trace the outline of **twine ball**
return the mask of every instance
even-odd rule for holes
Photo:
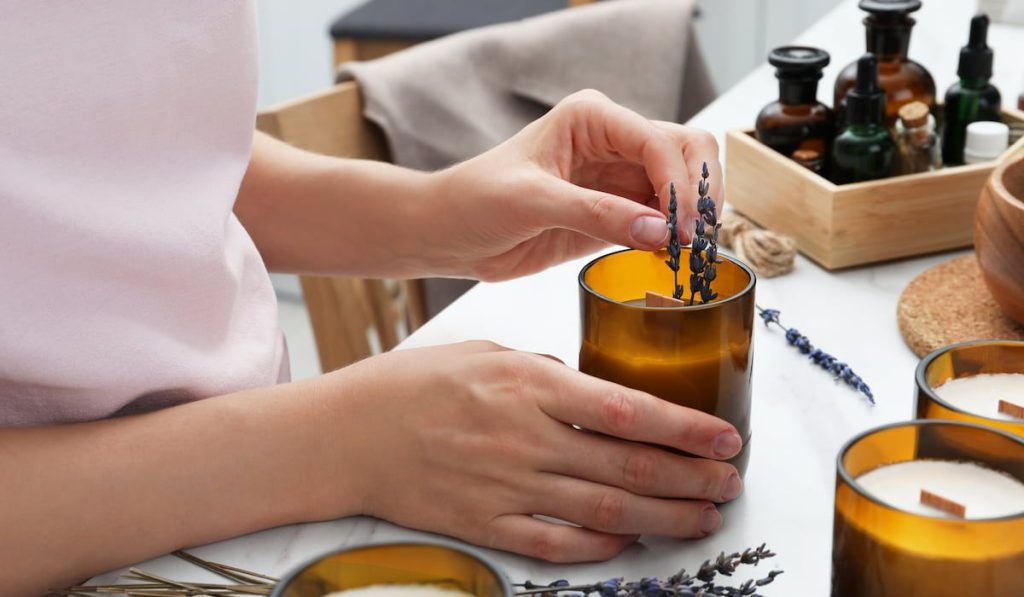
[[[793,238],[768,230],[760,229],[746,218],[736,213],[730,213],[724,220],[720,231],[719,242],[734,253],[736,257],[750,266],[759,277],[769,278],[785,274],[793,270],[797,247]]]

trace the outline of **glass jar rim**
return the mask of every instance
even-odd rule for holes
[[[1001,423],[1006,423],[1006,421],[962,409],[941,398],[928,383],[926,377],[928,368],[940,356],[954,350],[973,346],[992,345],[1003,345],[1018,346],[1024,354],[1024,341],[991,339],[984,339],[959,342],[934,350],[920,360],[915,373],[915,381],[918,388],[923,393],[931,400],[949,410],[979,419]],[[1024,426],[1024,419],[1020,422]]]
[[[410,540],[390,541],[351,545],[334,550],[307,559],[280,578],[270,595],[272,597],[281,597],[289,584],[308,569],[322,561],[338,555],[361,550],[370,549],[398,547],[415,547],[438,548],[454,552],[463,555],[476,562],[492,573],[504,596],[512,597],[514,592],[506,574],[499,569],[495,563],[478,551],[467,546],[452,541],[436,539]]]
[[[1024,518],[1024,510],[1006,516],[986,518],[975,518],[960,520],[911,512],[884,502],[868,492],[858,483],[856,479],[846,468],[843,461],[846,454],[855,445],[868,436],[893,429],[904,427],[950,426],[969,428],[1000,435],[1014,443],[1018,444],[1024,452],[1024,439],[1003,430],[975,423],[942,419],[913,419],[915,420],[897,422],[871,428],[857,434],[846,442],[840,449],[836,461],[837,472],[843,482],[860,496],[885,509],[909,515],[954,523],[994,522],[1016,520]],[[900,462],[911,462],[914,460],[905,460]],[[896,464],[896,462],[886,464]]]
[[[698,305],[688,305],[680,307],[649,307],[645,305],[632,305],[619,301],[614,300],[602,294],[592,287],[585,281],[585,277],[590,268],[603,259],[616,255],[629,252],[646,253],[651,252],[628,248],[618,250],[598,255],[581,268],[578,278],[578,285],[590,295],[605,302],[624,308],[644,311],[659,312],[684,311],[689,312],[715,308],[746,296],[752,291],[756,283],[756,275],[750,267],[738,259],[730,255],[720,252],[718,256],[727,260],[738,267],[748,275],[748,283],[742,290],[724,299]]]

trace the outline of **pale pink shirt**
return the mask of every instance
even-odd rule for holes
[[[231,209],[251,153],[258,69],[254,2],[238,0],[0,0],[0,399],[0,426],[49,424],[89,420],[157,408],[276,382],[287,377],[285,348],[278,324],[274,294],[263,261]]]

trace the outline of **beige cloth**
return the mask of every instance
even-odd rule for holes
[[[366,104],[365,115],[385,130],[395,164],[426,170],[438,169],[479,154],[505,140],[571,92],[595,87],[620,103],[652,119],[684,121],[713,99],[714,91],[691,32],[692,0],[617,0],[551,13],[522,21],[471,30],[436,40],[374,61],[342,65],[338,81],[354,78],[360,83]]]

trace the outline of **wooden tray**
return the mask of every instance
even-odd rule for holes
[[[752,130],[728,131],[726,169],[727,201],[734,208],[762,226],[794,237],[801,252],[827,269],[835,269],[965,247],[972,245],[972,225],[975,206],[982,187],[995,166],[995,162],[946,168],[933,172],[899,176],[873,181],[843,185],[834,184],[757,141]],[[1024,124],[1024,111],[1004,110],[1004,123]],[[1023,137],[1007,150],[1010,154],[1024,149]]]

